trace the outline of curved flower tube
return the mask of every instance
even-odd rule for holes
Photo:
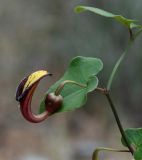
[[[40,80],[44,77],[49,75],[49,76],[53,75],[43,70],[39,70],[41,71],[37,71],[28,76],[21,81],[17,89],[16,95],[16,99],[20,104],[20,109],[22,114],[24,118],[30,122],[34,123],[38,123],[43,121],[44,120],[50,115],[57,111],[61,107],[62,103],[62,98],[59,94],[59,96],[54,95],[54,93],[50,93],[46,96],[45,101],[46,110],[43,113],[36,115],[33,113],[32,112],[31,105],[32,97],[37,86]]]

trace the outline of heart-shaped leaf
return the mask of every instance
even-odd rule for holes
[[[125,132],[126,135],[129,143],[134,149],[134,156],[135,160],[142,160],[142,128],[129,128],[131,129],[127,129]],[[126,146],[127,146],[124,141],[122,137],[122,141],[121,139],[123,145]]]
[[[66,80],[70,80],[84,85],[87,87],[81,87],[74,84],[66,84],[62,91],[61,90],[61,94],[63,97],[63,103],[61,108],[59,111],[59,112],[70,111],[80,107],[84,104],[85,104],[87,96],[87,93],[92,91],[96,88],[98,84],[98,80],[96,76],[95,76],[98,72],[102,70],[103,66],[103,64],[101,60],[96,58],[84,57],[79,56],[79,57],[74,58],[71,62],[67,70],[61,79],[55,83],[55,84],[50,87],[46,94],[53,92],[55,92],[55,91],[60,84]],[[44,98],[40,106],[40,113],[42,113],[45,109],[45,105]]]
[[[124,17],[121,15],[117,15],[103,10],[98,8],[85,6],[77,6],[75,9],[76,14],[77,13],[80,13],[86,11],[90,11],[97,14],[105,17],[114,19],[115,20],[121,24],[128,28],[139,28],[142,26],[134,23],[137,22],[136,20],[128,19]]]

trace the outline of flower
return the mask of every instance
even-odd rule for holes
[[[47,110],[49,110],[48,104],[46,108],[46,109],[43,113],[36,115],[32,113],[31,106],[32,97],[37,86],[40,80],[44,77],[49,75],[49,76],[53,75],[44,70],[40,70],[38,71],[37,71],[24,78],[20,83],[17,89],[16,94],[16,99],[20,104],[20,109],[22,114],[24,118],[30,122],[37,123],[38,123],[46,119],[51,113]]]

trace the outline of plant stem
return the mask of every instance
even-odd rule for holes
[[[92,160],[99,160],[98,155],[100,151],[106,151],[119,152],[131,152],[128,150],[123,150],[110,148],[98,147],[100,148],[98,148],[94,151],[92,156]]]
[[[109,103],[115,118],[119,129],[122,136],[127,146],[132,154],[133,156],[134,151],[130,144],[129,143],[125,133],[123,127],[121,123],[117,112],[114,104],[108,91],[106,94],[105,94]]]
[[[95,150],[100,151],[106,151],[119,152],[131,152],[128,150],[118,149],[108,148],[100,147]]]
[[[59,95],[62,90],[66,84],[70,83],[73,84],[78,85],[80,87],[87,87],[87,85],[78,83],[74,81],[70,80],[66,80],[62,82],[57,88],[55,92],[55,95]]]
[[[130,144],[129,143],[125,133],[121,122],[116,109],[114,104],[110,95],[109,90],[101,88],[97,88],[97,90],[104,94],[106,97],[110,105],[111,109],[113,113],[119,129],[123,139],[129,149],[129,150],[133,156],[134,151]]]
[[[121,55],[115,64],[111,73],[109,77],[109,79],[107,84],[107,88],[109,91],[112,85],[113,80],[116,75],[116,74],[118,71],[118,69],[120,65],[128,51],[134,41],[133,35],[131,29],[130,32],[130,39],[128,43],[127,47],[123,53]]]
[[[129,30],[130,40],[133,41],[134,39],[132,29],[129,28]]]

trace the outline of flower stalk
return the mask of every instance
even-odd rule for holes
[[[87,87],[87,85],[81,84],[75,81],[70,80],[66,80],[62,82],[57,88],[55,92],[56,97],[58,94],[59,96],[61,92],[66,84],[72,84],[76,85],[80,87]]]

